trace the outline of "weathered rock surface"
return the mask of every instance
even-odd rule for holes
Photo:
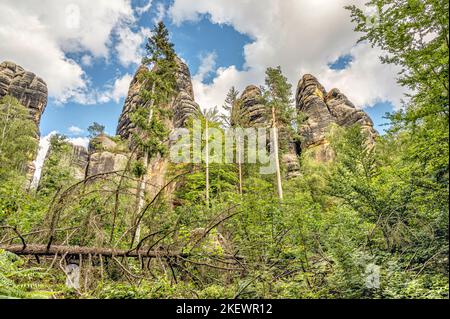
[[[36,124],[37,132],[39,132],[39,127],[41,117],[47,104],[48,92],[46,83],[40,78],[33,73],[12,62],[6,61],[0,64],[0,98],[1,98],[7,95],[14,97],[23,105],[28,108],[31,120]],[[25,172],[27,177],[28,185],[30,187],[35,170],[35,165],[33,161],[30,161],[27,165]],[[39,133],[35,136],[37,141],[39,138]]]
[[[67,141],[68,151],[60,154],[58,153],[59,166],[70,168],[70,174],[72,179],[76,181],[84,180],[87,177],[99,174],[122,170],[125,168],[128,158],[124,151],[124,149],[109,137],[105,135],[100,135],[90,141],[89,147],[87,150],[84,146],[74,145],[68,142]],[[41,179],[42,179],[46,173],[47,167],[47,161],[54,151],[51,146],[45,158]]]
[[[143,104],[143,101],[140,95],[140,91],[142,86],[142,83],[140,79],[141,74],[147,70],[146,66],[141,65],[136,72],[130,85],[128,93],[122,112],[120,116],[118,125],[117,130],[117,134],[121,136],[125,139],[129,138],[130,134],[135,127],[130,118],[132,111],[136,109],[137,106]]]
[[[266,126],[267,120],[265,108],[262,102],[262,94],[261,89],[254,85],[251,85],[246,87],[239,98],[244,112],[246,117],[248,115],[249,125],[255,127],[261,127]]]
[[[270,118],[267,117],[267,111],[262,100],[262,93],[260,88],[254,85],[250,85],[245,88],[239,99],[241,103],[244,112],[244,116],[248,117],[248,126],[253,127],[262,127],[266,128],[270,127]],[[290,179],[296,177],[300,174],[300,167],[297,153],[295,143],[289,143],[287,150],[284,154],[281,155],[281,160],[286,170],[286,178]],[[278,135],[286,137],[288,136],[287,132],[281,128]]]
[[[109,137],[103,134],[91,139],[89,146],[89,156],[87,164],[87,176],[91,176],[99,174],[122,170],[125,168],[128,158],[126,154],[127,150],[119,145]]]
[[[331,125],[333,124],[344,127],[348,127],[355,124],[359,124],[369,137],[369,142],[373,142],[377,134],[373,127],[373,123],[369,116],[363,111],[358,109],[338,89],[333,89],[328,93],[315,77],[309,74],[303,76],[298,85],[296,95],[296,106],[298,111],[303,113],[306,117],[306,121],[299,129],[299,133],[302,138],[301,147],[301,151],[312,150],[316,160],[321,161],[327,161],[332,159],[334,155],[329,146],[326,136]]]
[[[167,124],[170,129],[184,126],[190,117],[197,116],[200,110],[199,105],[195,102],[190,72],[188,66],[177,57],[178,70],[176,76],[177,85],[175,97],[170,105],[164,106],[173,111],[173,119]],[[123,111],[120,117],[117,129],[117,134],[128,141],[135,127],[130,118],[133,111],[144,103],[141,97],[140,92],[143,84],[140,77],[141,73],[147,71],[147,67],[142,65],[139,68],[130,85],[129,92],[124,105]],[[169,162],[167,158],[156,157],[150,161],[147,173],[146,195],[151,197],[155,195],[167,182],[166,178]],[[172,185],[167,188],[167,193],[171,193],[176,186]],[[112,162],[104,159],[104,164],[111,166],[111,164],[107,164],[106,161]],[[122,161],[116,157],[115,161]]]
[[[30,116],[39,128],[40,120],[47,104],[48,92],[46,83],[40,78],[33,73],[25,70],[20,66],[12,62],[5,61],[0,64],[0,98],[6,95],[12,96],[18,99],[20,103],[27,107],[30,112]]]
[[[176,76],[177,84],[177,93],[173,102],[169,107],[173,112],[174,116],[171,125],[172,127],[182,127],[188,118],[196,114],[200,109],[197,103],[195,102],[190,72],[188,66],[177,57],[178,71]],[[134,127],[135,127],[130,118],[131,112],[144,103],[140,95],[140,91],[143,85],[139,75],[148,70],[146,66],[141,65],[135,75],[130,85],[129,90],[119,122],[117,129],[117,134],[128,140]]]
[[[89,157],[88,151],[85,147],[71,144],[72,143],[67,143],[65,149],[56,153],[55,149],[51,145],[48,150],[43,164],[42,173],[40,177],[39,186],[45,178],[48,173],[49,167],[49,163],[51,162],[51,166],[56,165],[59,168],[69,169],[70,177],[74,180],[80,181],[84,179],[85,175],[85,170],[88,163]],[[51,157],[54,158],[52,162],[50,160]],[[57,159],[57,163],[54,163],[55,159]]]
[[[373,127],[374,126],[373,122],[366,112],[362,110],[357,109],[354,104],[349,101],[348,98],[337,89],[333,89],[326,95],[326,102],[331,113],[335,118],[338,125],[346,127],[356,124],[360,125],[362,129],[366,132],[371,142],[373,142],[374,139],[378,134]]]

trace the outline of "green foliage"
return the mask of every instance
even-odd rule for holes
[[[137,298],[448,298],[449,265],[448,146],[448,2],[435,0],[417,1],[372,0],[368,3],[380,12],[379,20],[368,19],[359,8],[350,7],[358,31],[365,33],[363,39],[384,49],[388,54],[382,62],[401,65],[400,83],[414,90],[403,110],[390,116],[393,126],[391,130],[371,143],[361,127],[331,127],[327,146],[335,158],[329,163],[317,162],[303,149],[300,177],[283,181],[284,198],[281,202],[275,194],[273,176],[260,176],[257,165],[241,165],[212,163],[208,166],[210,199],[206,200],[206,163],[172,165],[167,178],[183,173],[165,192],[156,187],[151,196],[146,197],[141,223],[142,241],[131,246],[127,237],[136,225],[136,187],[137,179],[143,179],[148,164],[141,158],[164,155],[168,131],[165,122],[171,117],[166,107],[175,89],[176,58],[164,24],[157,25],[147,47],[148,55],[144,60],[153,70],[142,74],[144,103],[131,114],[137,130],[131,145],[138,148],[136,158],[131,158],[122,176],[103,177],[73,186],[73,173],[68,162],[72,149],[63,136],[53,136],[39,191],[35,193],[23,190],[23,178],[14,175],[28,158],[24,155],[32,146],[11,137],[2,142],[0,149],[18,153],[17,162],[1,162],[0,181],[0,233],[3,243],[21,243],[18,232],[30,243],[48,244],[49,232],[55,244],[122,249],[147,249],[159,252],[183,252],[178,257],[164,256],[152,258],[83,258],[83,293],[63,291],[56,295],[64,281],[64,274],[48,260],[40,260],[47,270],[38,269],[11,253],[0,252],[0,296],[20,298],[46,297],[73,298],[86,297],[122,299]],[[285,143],[295,137],[295,127],[305,119],[292,110],[291,87],[279,68],[268,68],[264,100],[276,125],[286,129]],[[0,127],[18,131],[20,125],[27,125],[24,109],[13,100],[3,100]],[[230,127],[245,127],[250,122],[240,104],[237,91],[232,87],[225,102],[229,116],[226,122]],[[198,115],[202,127],[220,129],[219,117],[215,108]],[[3,119],[7,110],[17,113],[14,126]],[[238,168],[244,172],[242,193],[239,188]],[[15,173],[5,178],[8,169]],[[100,128],[90,132],[97,136]]]
[[[283,74],[280,66],[273,68],[267,68],[265,81],[266,87],[263,87],[263,98],[266,106],[267,118],[270,119],[271,127],[274,125],[280,129],[279,142],[281,151],[286,152],[287,150],[289,141],[294,134],[292,125],[294,124],[296,113],[294,106],[293,108],[292,90],[292,86]],[[276,123],[272,123],[275,119]]]
[[[24,175],[27,171],[27,166],[33,159],[37,150],[37,136],[38,134],[36,126],[30,118],[29,110],[24,106],[20,104],[18,100],[13,97],[5,96],[0,101],[0,179],[7,178],[19,174]]]
[[[96,122],[93,123],[93,124],[88,127],[89,136],[90,138],[94,138],[100,135],[104,134],[105,126],[102,125]]]
[[[69,186],[74,180],[71,167],[71,159],[73,146],[69,144],[66,137],[62,135],[56,134],[51,137],[49,150],[46,157],[45,164],[42,170],[41,178],[38,189],[39,192],[47,196],[53,194],[66,186]]]
[[[0,298],[9,298],[14,299],[18,298],[33,299],[46,299],[51,297],[56,293],[53,291],[47,291],[48,287],[39,282],[49,276],[39,268],[29,267],[25,268],[24,261],[19,257],[11,253],[0,250]]]

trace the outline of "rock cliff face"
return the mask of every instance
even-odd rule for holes
[[[266,115],[265,107],[262,103],[262,92],[257,86],[251,85],[246,87],[239,98],[245,113],[248,117],[251,126],[258,127],[258,126],[262,127],[266,127],[267,120]]]
[[[262,100],[262,94],[261,89],[254,85],[250,85],[245,88],[239,99],[242,104],[245,114],[248,118],[250,127],[262,127],[267,128],[270,124],[270,118],[267,117],[267,110],[266,110]],[[281,155],[281,159],[286,169],[286,176],[288,179],[296,177],[300,174],[300,168],[298,158],[298,154],[295,143],[290,142],[286,153]],[[281,129],[280,134],[287,133]]]
[[[331,124],[335,124],[339,126],[346,127],[356,124],[361,125],[362,129],[367,132],[369,138],[369,142],[372,142],[377,134],[373,127],[373,123],[369,116],[363,111],[358,109],[337,89],[333,89],[327,93],[323,87],[314,76],[308,74],[303,76],[298,85],[296,95],[296,106],[298,111],[303,113],[306,117],[305,123],[299,129],[299,133],[302,138],[301,147],[301,151],[312,150],[315,158],[320,161],[327,161],[332,159],[334,155],[328,146],[329,142],[325,137]]]
[[[35,123],[38,132],[41,117],[47,104],[48,92],[46,83],[40,78],[33,73],[26,70],[20,66],[12,62],[5,61],[0,64],[0,98],[7,95],[14,97],[23,105],[28,108],[31,120]],[[33,178],[35,170],[34,162],[30,161],[27,165],[26,174],[29,185]],[[36,137],[37,141],[39,138],[39,133]]]
[[[171,129],[184,126],[189,117],[197,115],[200,110],[199,106],[194,100],[193,85],[192,87],[191,76],[188,66],[177,57],[178,70],[176,76],[177,85],[175,97],[170,105],[166,106],[173,111],[173,118],[171,122],[166,124]],[[133,133],[134,125],[130,118],[131,113],[138,107],[142,105],[143,101],[140,95],[140,91],[143,84],[139,74],[148,70],[145,66],[140,66],[133,79],[130,85],[128,96],[127,96],[117,129],[117,134],[123,138],[128,140]],[[167,158],[162,158],[158,157],[150,160],[147,176],[148,174],[147,195],[152,196],[158,192],[166,183],[166,175],[169,163]],[[168,192],[171,193],[170,186]]]
[[[55,170],[55,165],[59,170],[68,169],[69,174],[72,180],[80,181],[84,179],[85,175],[85,171],[87,164],[89,160],[89,155],[87,149],[82,146],[75,145],[67,143],[63,150],[55,150],[51,145],[47,152],[42,169],[42,173],[40,177],[39,184],[38,188],[42,187],[42,183],[47,175],[51,166]],[[54,160],[57,159],[57,162]],[[49,159],[53,158],[53,160]]]
[[[169,106],[172,110],[174,115],[172,127],[182,127],[188,118],[199,111],[199,106],[194,100],[194,96],[190,72],[186,64],[177,58],[178,70],[176,78],[177,80],[177,93],[173,103]],[[134,125],[130,118],[130,113],[144,103],[140,95],[140,91],[142,87],[142,82],[139,75],[148,70],[146,66],[141,65],[137,71],[130,85],[129,91],[126,99],[122,113],[119,119],[119,123],[117,129],[117,134],[126,139],[130,138],[130,133],[134,130]]]
[[[12,62],[2,62],[0,65],[0,98],[6,95],[12,96],[16,98],[25,106],[29,108],[30,116],[39,128],[40,120],[47,104],[48,92],[46,83],[40,78],[35,75],[35,74],[25,70],[20,66]]]
[[[128,159],[125,148],[121,148],[118,144],[109,137],[105,135],[101,135],[91,140],[88,150],[82,146],[67,143],[68,151],[61,154],[57,154],[60,166],[70,168],[70,175],[73,180],[80,181],[87,177],[103,173],[118,171],[124,169]],[[42,172],[41,180],[45,176],[47,168],[46,164],[48,159],[54,151],[51,147],[48,151]]]
[[[129,151],[123,147],[121,147],[114,141],[106,135],[100,135],[90,141],[89,149],[89,153],[86,172],[87,176],[91,176],[103,173],[118,171],[125,168],[128,158],[126,154]]]

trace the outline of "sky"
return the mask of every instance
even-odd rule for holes
[[[397,68],[381,64],[378,57],[384,52],[365,43],[356,44],[360,34],[354,33],[348,10],[343,9],[345,5],[354,4],[363,7],[366,0],[169,0],[46,0],[39,1],[19,0],[1,0],[0,8],[0,61],[12,61],[35,73],[46,81],[49,91],[49,102],[41,120],[42,149],[48,147],[49,136],[56,133],[65,134],[74,144],[87,145],[87,128],[93,121],[105,125],[107,134],[114,135],[130,82],[144,52],[144,45],[154,23],[163,20],[168,28],[177,53],[188,65],[192,74],[195,98],[203,109],[222,105],[227,91],[232,85],[241,91],[249,84],[260,85],[264,84],[264,72],[267,67],[280,65],[294,88],[304,73],[314,74],[327,90],[337,87],[356,105],[368,112],[380,133],[386,128],[384,114],[401,107],[401,99],[405,91],[396,84]]]

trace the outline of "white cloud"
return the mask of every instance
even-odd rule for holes
[[[127,67],[133,64],[140,64],[144,53],[142,46],[146,39],[151,33],[150,29],[146,28],[141,28],[138,32],[134,32],[126,25],[121,27],[117,29],[118,43],[116,49],[118,56],[119,61],[123,66]]]
[[[90,139],[87,137],[77,137],[75,138],[67,138],[68,142],[76,146],[81,146],[87,149],[89,144]]]
[[[208,106],[221,105],[229,88],[234,85],[242,91],[247,84],[260,85],[264,83],[264,72],[267,67],[280,65],[291,83],[295,86],[303,74],[310,73],[314,75],[329,89],[337,87],[361,106],[370,105],[381,100],[390,100],[398,106],[400,98],[404,90],[395,83],[396,70],[391,66],[381,64],[377,56],[380,52],[364,44],[354,47],[360,35],[354,32],[348,11],[344,9],[344,5],[353,4],[363,6],[366,0],[318,0],[310,1],[288,0],[249,0],[231,4],[226,0],[217,0],[213,2],[206,0],[175,0],[168,12],[173,22],[178,25],[186,21],[196,21],[205,13],[213,23],[232,25],[237,31],[251,36],[252,42],[244,46],[244,71],[238,71],[235,66],[218,69],[215,78],[211,84],[205,84],[198,78],[194,80],[195,93],[199,103]],[[333,71],[328,68],[328,63],[335,61],[338,57],[350,53],[354,56],[354,60],[345,71]]]
[[[68,129],[69,132],[75,135],[79,135],[83,133],[84,131],[84,130],[76,126],[70,126]]]
[[[50,96],[63,103],[71,99],[82,103],[90,100],[89,93],[89,81],[82,67],[75,61],[67,57],[67,53],[79,53],[88,54],[95,58],[109,58],[112,35],[116,28],[133,22],[135,18],[130,0],[118,0],[114,1],[106,0],[57,0],[28,1],[22,0],[1,0],[0,8],[0,61],[10,60],[37,74],[47,82]],[[83,62],[88,62],[89,58],[85,58]]]
[[[83,55],[81,59],[81,63],[85,66],[89,66],[88,67],[92,66],[93,62],[93,57],[91,56],[92,55],[87,54]]]
[[[136,7],[136,11],[138,15],[141,15],[149,11],[152,5],[152,0],[148,0],[148,1],[145,5]]]
[[[166,15],[166,9],[164,3],[160,2],[158,2],[156,6],[156,15],[153,21],[155,24],[163,20]]]
[[[206,77],[215,70],[216,65],[217,55],[215,52],[211,52],[200,56],[201,62],[197,72],[193,79],[198,81],[203,82]]]
[[[112,100],[116,102],[117,103],[123,98],[127,96],[129,88],[129,86],[133,78],[133,76],[128,73],[121,77],[116,79],[113,85],[107,90],[101,93],[97,98],[98,102],[102,103],[106,103]]]

